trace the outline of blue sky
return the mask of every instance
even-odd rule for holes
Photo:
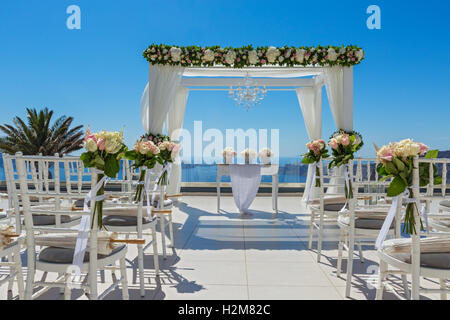
[[[142,56],[142,50],[152,43],[239,46],[248,44],[259,45],[343,45],[355,44],[364,48],[367,58],[354,69],[354,87],[355,129],[363,134],[366,144],[359,155],[373,156],[372,141],[380,145],[391,141],[410,137],[442,150],[450,150],[450,136],[447,131],[450,115],[450,85],[449,74],[450,40],[450,2],[441,0],[415,1],[328,1],[248,1],[161,1],[45,0],[1,0],[0,5],[0,95],[1,123],[10,122],[15,115],[25,115],[25,107],[48,107],[55,110],[56,115],[72,115],[76,124],[89,124],[94,129],[118,130],[124,125],[126,142],[130,144],[143,132],[140,116],[139,101],[148,76],[148,64]],[[269,92],[263,102],[248,112],[237,108],[224,92],[194,92],[189,97],[184,126],[192,131],[194,120],[203,120],[203,129],[217,128],[225,132],[225,128],[280,128],[280,156],[293,156],[303,153],[307,135],[296,97],[293,92]],[[66,25],[66,9],[71,3],[81,7],[81,30],[67,30]],[[369,30],[366,26],[366,7],[376,3],[381,9],[381,30]],[[323,137],[328,137],[335,127],[324,95]]]

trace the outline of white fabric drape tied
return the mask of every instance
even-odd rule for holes
[[[183,127],[183,123],[186,106],[189,94],[189,89],[182,86],[177,87],[172,107],[169,111],[167,119],[167,131],[169,136],[172,141],[178,141],[180,137],[181,130]],[[180,193],[181,185],[182,168],[181,166],[180,155],[178,154],[173,163],[168,185],[167,188],[167,192],[170,194],[176,194]]]
[[[146,205],[147,217],[151,220],[153,220],[151,213],[150,202],[150,186],[151,184],[150,175],[147,171],[145,176],[144,181],[136,182],[132,183],[135,185],[143,185],[144,187],[144,191],[146,195],[146,199],[147,207]],[[146,169],[142,169],[140,170],[144,170]]]
[[[386,237],[394,218],[395,217],[398,205],[398,201],[402,201],[404,199],[406,204],[411,203],[415,203],[420,205],[420,201],[415,198],[409,198],[410,194],[408,187],[403,193],[393,198],[391,206],[376,240],[375,247],[377,249],[381,248],[382,244]]]
[[[297,88],[296,92],[306,128],[310,140],[316,140],[321,138],[322,126],[322,86],[321,84],[314,87],[309,87]],[[304,200],[317,197],[317,194],[314,189],[305,188],[303,199]],[[315,172],[311,163],[308,167],[306,186],[310,185],[311,180],[315,180],[312,177]],[[313,194],[309,195],[312,190]]]
[[[312,193],[312,188],[313,184],[316,179],[316,170],[318,166],[318,162],[314,162],[311,166],[313,171],[312,179],[310,179],[308,184],[307,191],[306,201],[306,205],[308,205],[310,201],[311,191]]]
[[[84,257],[87,246],[89,235],[90,223],[91,219],[90,215],[83,215],[81,219],[78,231],[78,235],[75,247],[73,259],[72,264],[76,266],[75,275],[78,276],[81,274],[81,269],[84,261]],[[93,202],[102,201],[104,200],[104,195],[96,195],[102,186],[108,182],[109,178],[105,175],[88,193],[84,200],[83,212],[89,212],[88,204],[90,201],[91,207],[93,206]]]
[[[166,171],[168,179],[170,176],[172,165],[173,164],[169,162],[163,166],[161,171],[158,176],[155,180],[154,187],[152,193],[152,201],[151,203],[153,204],[155,199],[158,186],[158,182],[159,182],[162,176]],[[162,187],[165,195],[165,192],[167,185],[161,185],[161,189]],[[164,202],[164,199],[159,199],[159,203],[158,204],[159,208],[161,208],[161,201]]]
[[[149,82],[145,89],[141,99],[141,115],[143,127],[147,133],[158,134],[162,134],[165,121],[168,113],[173,103],[176,90],[181,82],[181,78],[184,68],[179,66],[150,65],[149,70]]]

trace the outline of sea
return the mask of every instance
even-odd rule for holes
[[[306,182],[306,178],[308,166],[301,163],[301,157],[280,157],[278,161],[279,163],[279,183],[302,183]],[[197,164],[183,163],[182,161],[182,182],[215,182],[217,175],[217,167],[215,163],[211,164],[205,163]],[[3,158],[0,156],[0,181],[5,181],[5,176]],[[271,177],[267,176],[262,176],[262,182],[271,182]],[[222,182],[229,182],[230,177],[222,177]],[[60,173],[63,180],[64,178],[64,172],[63,168],[60,168]],[[119,173],[119,179],[122,175],[122,169]]]

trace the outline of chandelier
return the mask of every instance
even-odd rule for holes
[[[239,106],[244,106],[248,110],[253,106],[261,101],[265,96],[267,92],[266,86],[260,87],[257,86],[255,81],[247,74],[244,81],[236,87],[230,87],[229,93],[229,97],[233,99],[237,104]]]

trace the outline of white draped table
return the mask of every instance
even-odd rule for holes
[[[260,176],[272,176],[272,208],[275,212],[275,214],[278,214],[278,181],[279,181],[278,177],[279,165],[277,164],[264,165],[256,164],[241,164],[240,166],[261,166]],[[221,184],[221,176],[230,176],[230,165],[226,164],[217,164],[217,178],[216,182],[217,194],[217,212],[220,213],[220,202],[221,190],[220,192]]]

